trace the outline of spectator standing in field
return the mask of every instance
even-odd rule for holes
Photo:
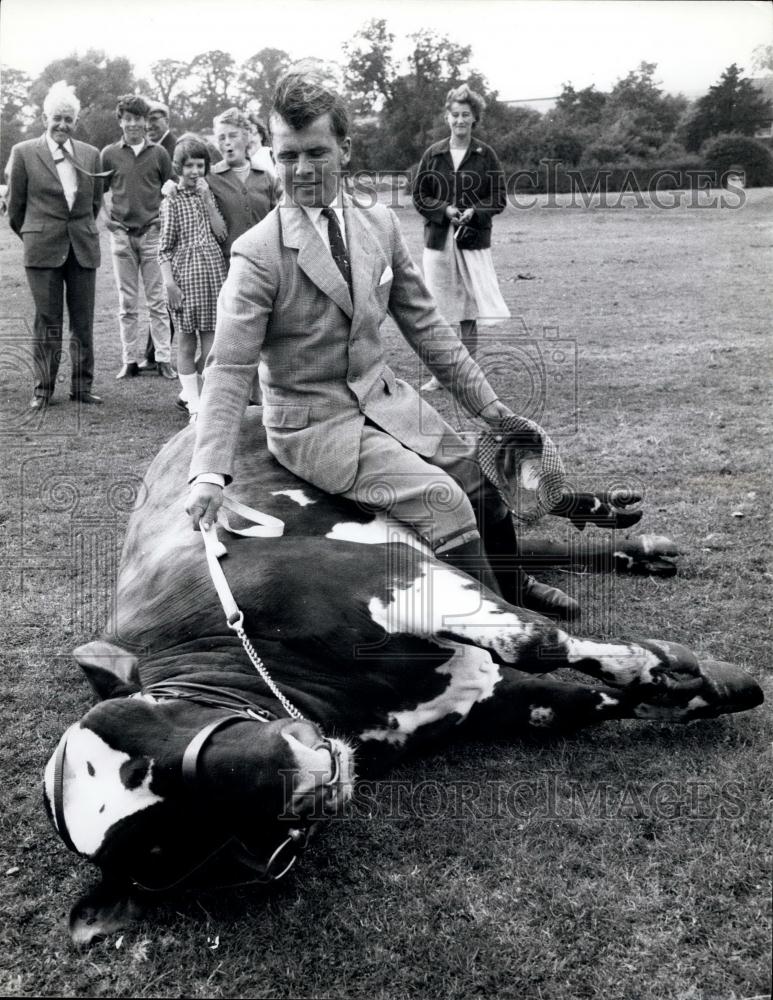
[[[227,228],[227,237],[223,249],[227,262],[230,257],[231,246],[236,239],[263,219],[279,200],[281,188],[275,174],[261,168],[256,168],[250,161],[250,151],[253,140],[250,119],[241,111],[233,106],[213,119],[214,139],[223,158],[211,168],[208,180]]]
[[[174,314],[178,337],[177,344],[178,373],[191,421],[195,422],[198,411],[200,375],[212,345],[215,327],[217,297],[226,275],[226,265],[219,245],[226,239],[226,226],[217,208],[212,192],[205,179],[210,167],[210,157],[206,145],[199,139],[183,139],[176,145],[173,166],[180,179],[176,195],[164,199],[161,209],[162,224],[159,259],[169,305]],[[201,345],[197,359],[197,334]]]
[[[116,111],[122,138],[102,151],[103,169],[113,171],[107,185],[111,198],[108,221],[114,269],[119,297],[119,317],[123,365],[115,378],[135,377],[140,374],[138,365],[143,355],[138,319],[140,277],[144,287],[158,372],[164,378],[175,380],[177,375],[171,365],[171,332],[158,257],[161,187],[172,176],[172,163],[165,149],[148,141],[146,134],[149,106],[141,96],[125,95],[119,99]]]
[[[276,167],[273,157],[267,128],[261,119],[254,113],[248,116],[250,122],[253,141],[250,158],[250,162],[254,168],[265,171],[273,176],[276,176]]]
[[[169,129],[169,108],[162,102],[150,99],[147,126],[147,137],[151,142],[164,148],[172,161],[177,138],[176,134]],[[151,372],[157,369],[152,335],[149,329],[145,351],[145,358],[137,365],[142,373]],[[170,344],[174,339],[174,324],[170,315]]]
[[[427,285],[448,320],[460,324],[461,339],[472,356],[477,348],[477,326],[497,325],[511,315],[500,292],[491,254],[492,218],[506,207],[506,190],[503,171],[494,150],[476,138],[474,132],[485,107],[484,99],[465,84],[449,91],[444,105],[451,136],[432,145],[423,154],[413,188],[413,203],[425,219],[423,267]],[[421,389],[430,391],[443,387],[434,376]]]
[[[169,121],[169,108],[160,101],[150,100],[147,124],[147,137],[151,142],[164,148],[172,160],[177,139],[176,134],[170,130]]]
[[[23,241],[25,271],[35,307],[33,353],[36,382],[30,408],[43,411],[54,393],[61,353],[65,297],[69,316],[71,373],[70,398],[88,404],[100,404],[103,400],[91,391],[94,371],[93,338],[96,274],[100,261],[99,236],[96,221],[101,205],[103,188],[99,152],[95,147],[72,138],[81,106],[73,89],[61,80],[52,86],[43,102],[44,135],[13,146],[7,207],[10,227]]]

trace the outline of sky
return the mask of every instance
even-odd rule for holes
[[[293,58],[313,56],[342,61],[342,45],[370,18],[384,18],[397,38],[396,53],[407,52],[406,35],[425,27],[473,48],[472,66],[481,71],[503,100],[525,100],[559,95],[563,83],[606,90],[645,60],[658,63],[657,78],[666,91],[693,97],[703,94],[734,61],[752,75],[751,54],[756,45],[773,44],[773,5],[767,0],[355,0],[122,0],[3,0],[0,10],[0,61],[35,76],[52,60],[91,48],[103,49],[109,56],[128,56],[137,74],[150,79],[150,63],[161,58],[187,60],[207,49],[224,49],[240,62],[267,46],[283,49]]]

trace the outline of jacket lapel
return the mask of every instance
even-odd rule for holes
[[[363,212],[357,209],[347,201],[344,205],[344,216],[351,270],[354,302],[354,311],[352,327],[353,331],[367,313],[374,293],[374,268],[377,260],[376,245],[363,219]]]
[[[286,247],[298,250],[298,265],[311,281],[326,295],[330,298],[351,318],[353,314],[353,307],[348,287],[333,259],[332,255],[306,213],[302,208],[292,205],[284,205],[279,207],[283,242]]]
[[[61,187],[61,181],[51,153],[44,135],[40,137],[37,147],[37,153],[42,162],[51,172]],[[63,197],[64,192],[62,188]]]

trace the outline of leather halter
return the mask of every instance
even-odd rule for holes
[[[181,769],[184,785],[190,789],[196,789],[200,756],[205,746],[214,734],[232,724],[248,721],[263,723],[277,719],[272,713],[253,704],[248,698],[228,689],[184,681],[160,681],[148,686],[142,693],[155,697],[172,700],[190,700],[207,707],[224,709],[229,713],[205,725],[189,742],[183,754]],[[301,819],[298,824],[288,829],[287,834],[263,863],[236,837],[231,835],[199,862],[181,876],[161,885],[151,886],[130,875],[132,885],[145,892],[162,893],[184,884],[209,863],[229,849],[234,860],[257,875],[246,880],[230,883],[225,888],[255,884],[268,884],[279,880],[289,873],[306,847],[319,821]],[[66,846],[75,853],[80,853],[71,838],[64,814],[64,767],[69,729],[63,736],[55,755],[52,805],[57,829]],[[325,787],[334,787],[340,776],[340,761],[329,738],[320,742],[326,747],[334,764],[334,772]]]

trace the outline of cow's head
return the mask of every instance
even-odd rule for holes
[[[305,720],[258,718],[189,700],[156,698],[137,693],[135,657],[107,643],[98,641],[76,650],[76,657],[103,700],[66,731],[45,770],[45,800],[51,820],[68,847],[98,865],[109,882],[155,891],[185,883],[209,859],[230,857],[251,868],[254,878],[270,880],[286,868],[313,821],[341,804],[349,796],[353,779],[351,750],[340,740],[325,738],[316,725]],[[71,925],[76,939],[87,940],[110,929],[94,919],[87,929]]]

